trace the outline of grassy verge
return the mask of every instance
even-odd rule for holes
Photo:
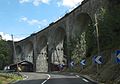
[[[23,78],[22,77],[15,74],[9,73],[0,73],[0,84],[7,84],[18,80],[22,80]]]

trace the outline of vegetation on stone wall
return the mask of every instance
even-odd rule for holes
[[[120,5],[114,5],[114,6],[112,5],[113,3],[107,8],[101,8],[100,12],[97,15],[98,24],[99,32],[99,36],[100,50],[101,52],[108,49],[119,49],[120,47]],[[70,51],[71,59],[75,60],[77,64],[82,58],[97,54],[97,43],[96,30],[94,24],[95,26],[95,22],[91,23],[82,34],[71,39],[69,45],[70,43]]]
[[[104,63],[100,67],[98,73],[99,71],[99,75],[97,77],[96,73],[95,75],[96,69],[92,62],[92,56],[96,55],[97,53],[97,42],[96,31],[94,19],[93,21],[86,29],[84,32],[85,32],[85,39],[81,39],[81,35],[82,35],[80,32],[79,36],[73,37],[75,38],[70,39],[70,55],[72,59],[75,58],[75,63],[78,63],[82,58],[82,54],[80,54],[85,52],[81,52],[81,40],[85,40],[86,46],[86,54],[87,64],[83,70],[82,71],[80,66],[74,67],[74,70],[77,71],[77,70],[83,74],[86,74],[91,76],[95,79],[96,78],[103,82],[107,82],[104,84],[114,84],[112,83],[118,84],[120,83],[119,80],[120,77],[118,73],[119,73],[119,64],[115,64],[115,59],[116,58],[112,59],[111,55],[114,56],[114,54],[115,50],[120,49],[120,0],[107,0],[110,1],[109,6],[105,3],[106,7],[100,9],[100,11],[97,11],[97,16],[99,32],[100,51],[102,54]],[[118,81],[118,83],[115,83],[115,81]]]
[[[99,32],[99,36],[100,50],[101,52],[109,49],[115,50],[113,49],[119,49],[120,47],[120,5],[117,4],[119,3],[115,3],[111,2],[109,6],[110,7],[102,8],[101,9],[97,15],[98,24]],[[96,35],[96,31],[95,26],[94,27],[95,22],[93,23],[89,26],[88,27],[86,31],[86,46],[87,44],[86,56],[90,56],[96,54],[97,54],[97,43],[96,39],[97,39]]]
[[[11,64],[11,55],[10,52],[11,54],[9,46],[7,42],[8,41],[0,40],[0,69],[1,69],[5,68],[3,67],[9,64],[10,62]]]
[[[86,57],[86,43],[85,36],[85,32],[84,32],[80,35],[75,37],[70,40],[70,55],[72,60],[76,62],[77,65],[80,61],[81,60]]]
[[[99,39],[100,43],[100,47],[102,51],[103,50],[111,48],[115,48],[115,49],[120,47],[120,5],[114,5],[113,7],[112,3],[108,9],[102,9],[101,13],[100,13],[101,15],[98,20],[99,33],[100,37],[99,35],[100,41]]]
[[[97,44],[96,37],[97,39],[96,34],[96,30],[94,24],[95,23],[92,23],[87,27],[86,32],[86,38],[85,36],[86,44],[86,57],[89,57],[93,54],[97,52]]]

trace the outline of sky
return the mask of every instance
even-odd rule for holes
[[[0,0],[0,35],[2,35],[3,39],[6,40],[11,40],[11,35],[13,34],[15,42],[23,39],[29,36],[33,33],[35,33],[47,27],[50,23],[54,22],[62,17],[67,13],[69,12],[80,4],[83,0]]]

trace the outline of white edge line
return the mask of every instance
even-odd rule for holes
[[[48,77],[46,80],[41,83],[41,84],[45,84],[50,78],[51,76],[48,74],[46,74]]]
[[[83,78],[82,80],[86,82],[90,82],[89,81]]]
[[[86,79],[82,78],[83,81],[88,82],[90,82]],[[81,76],[77,75],[75,76],[79,78]]]

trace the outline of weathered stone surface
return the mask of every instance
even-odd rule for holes
[[[66,55],[64,51],[64,47],[63,45],[65,40],[69,43],[70,38],[76,37],[74,36],[76,35],[80,35],[86,30],[86,26],[88,26],[92,21],[94,24],[94,14],[98,12],[102,8],[100,7],[104,7],[104,2],[108,0],[85,0],[83,3],[71,12],[70,13],[65,15],[62,19],[58,20],[58,21],[51,24],[49,26],[43,30],[32,35],[20,41],[15,43],[16,45],[16,54],[17,54],[14,60],[18,61],[25,60],[32,62],[34,65],[35,70],[39,72],[46,72],[48,71],[48,67],[50,63],[55,64],[64,64],[68,63],[66,61],[70,62],[69,61],[69,50],[67,52],[67,57],[68,59],[65,59],[64,55]],[[67,45],[68,47],[68,43]]]

